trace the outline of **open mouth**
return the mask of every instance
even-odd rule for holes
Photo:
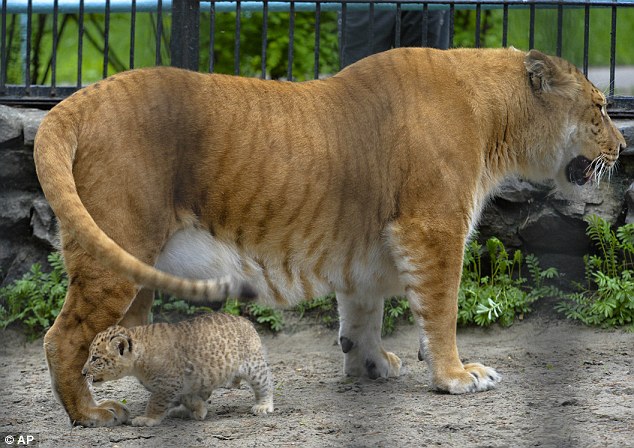
[[[566,167],[566,174],[569,182],[578,185],[584,185],[591,179],[592,175],[592,171],[591,166],[592,162],[587,158],[583,156],[577,156],[569,162],[569,163]]]

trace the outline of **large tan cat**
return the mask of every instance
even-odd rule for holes
[[[336,290],[340,316],[340,339],[346,374],[385,377],[400,375],[401,359],[384,349],[380,338],[384,297],[406,293],[420,329],[420,354],[428,361],[434,388],[456,394],[491,389],[500,378],[494,369],[478,364],[461,364],[456,345],[457,294],[465,242],[491,192],[505,176],[516,173],[530,179],[555,178],[560,185],[583,184],[614,164],[625,141],[606,114],[606,98],[570,63],[535,51],[398,49],[366,58],[327,80],[294,83],[195,73],[169,68],[144,69],[120,74],[81,90],[51,110],[40,127],[35,144],[35,160],[42,187],[60,222],[62,245],[71,286],[63,309],[44,341],[53,387],[73,422],[85,425],[120,424],[125,412],[115,401],[95,403],[80,373],[94,335],[117,322],[124,326],[143,323],[155,288],[194,298],[218,299],[227,295],[258,296],[262,301],[283,306]]]

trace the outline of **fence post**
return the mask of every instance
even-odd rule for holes
[[[177,67],[198,71],[199,67],[199,39],[200,7],[199,0],[173,0],[172,7],[171,42],[170,44],[171,58],[171,65]]]

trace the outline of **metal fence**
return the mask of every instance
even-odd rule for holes
[[[382,11],[394,11],[396,15],[393,47],[401,46],[402,14],[410,10],[422,13],[420,46],[426,46],[426,32],[432,11],[444,10],[449,46],[537,48],[565,57],[593,77],[593,66],[600,65],[605,73],[605,88],[610,100],[611,114],[618,116],[634,116],[634,0],[401,0],[397,2],[358,0],[271,1],[125,0],[0,0],[2,11],[0,26],[0,103],[50,106],[85,85],[119,71],[142,66],[167,64],[196,70],[295,80],[328,76],[342,67],[342,49],[350,35],[347,18],[355,12],[364,11],[369,15],[368,41],[374,36],[374,18]]]

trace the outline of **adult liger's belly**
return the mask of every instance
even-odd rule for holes
[[[404,293],[393,258],[387,247],[381,240],[365,246],[342,243],[335,244],[323,242],[315,247],[290,246],[284,250],[277,250],[269,245],[257,247],[240,247],[234,242],[222,241],[203,229],[185,228],[174,233],[164,246],[155,264],[158,269],[183,277],[198,279],[215,278],[230,275],[249,282],[258,293],[258,301],[276,306],[291,306],[301,301],[337,292],[347,295],[360,295],[376,297],[388,297]]]

